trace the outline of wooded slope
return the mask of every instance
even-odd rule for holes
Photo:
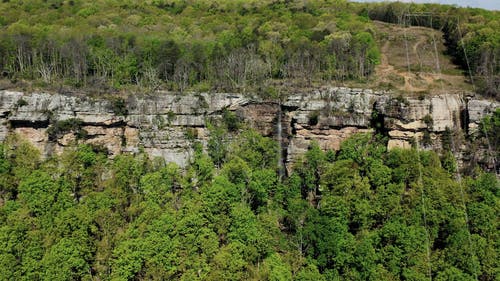
[[[3,87],[29,80],[34,87],[73,88],[85,87],[88,92],[111,92],[125,88],[187,90],[256,91],[272,95],[274,87],[281,85],[301,87],[324,84],[369,81],[376,65],[380,63],[380,46],[376,42],[377,27],[370,19],[376,19],[394,23],[427,26],[443,31],[449,54],[467,71],[462,41],[467,52],[473,74],[478,76],[478,87],[486,94],[495,96],[498,91],[498,84],[500,40],[498,12],[435,5],[375,4],[350,3],[345,1],[198,1],[176,0],[132,1],[13,1],[0,3],[0,66],[6,79]],[[436,15],[432,24],[415,17],[403,23],[404,14],[429,11]]]

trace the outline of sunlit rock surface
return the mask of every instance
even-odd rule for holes
[[[459,131],[465,134],[476,134],[482,118],[500,106],[497,102],[453,94],[420,98],[404,97],[395,97],[389,93],[338,87],[302,93],[290,93],[281,102],[240,94],[211,93],[179,94],[160,92],[153,97],[130,97],[122,99],[98,99],[87,97],[42,93],[25,94],[20,92],[0,91],[0,142],[13,132],[27,139],[46,156],[61,153],[64,148],[79,143],[86,143],[104,147],[111,158],[120,153],[136,153],[144,151],[153,157],[159,157],[186,167],[193,155],[193,144],[198,141],[206,147],[210,134],[207,123],[222,119],[223,111],[232,111],[244,122],[266,136],[281,140],[286,163],[291,163],[315,141],[324,149],[338,150],[342,141],[357,132],[376,132],[388,136],[388,148],[408,148],[417,142],[422,149],[440,150],[442,134]],[[79,135],[74,128],[67,130],[62,129],[55,133],[53,128],[67,120],[78,120],[78,126],[85,134]],[[282,126],[276,126],[279,119]]]

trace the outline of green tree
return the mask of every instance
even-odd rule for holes
[[[48,174],[42,171],[35,171],[19,184],[19,198],[21,202],[26,205],[30,212],[34,216],[46,216],[50,220],[58,212],[72,206],[72,201],[70,195],[70,191],[65,183],[59,184]]]
[[[247,162],[250,167],[257,169],[277,169],[278,152],[278,144],[270,138],[264,137],[255,131],[250,129],[244,131],[240,136],[239,140],[234,143],[234,148],[233,146],[231,155],[236,155]]]
[[[215,126],[211,125],[213,126],[208,126],[210,133],[210,137],[208,141],[207,147],[209,152],[209,155],[216,166],[219,168],[221,167],[225,160],[227,152],[227,142],[228,144],[227,134],[226,130],[219,126]]]
[[[179,168],[175,163],[169,163],[163,168],[157,171],[150,173],[145,174],[140,181],[140,186],[141,190],[144,194],[144,198],[149,201],[153,202],[161,206],[165,206],[166,204],[171,203],[174,199],[175,194],[181,189],[181,177],[180,173]]]
[[[42,261],[45,271],[43,275],[45,279],[56,280],[81,279],[90,276],[90,266],[88,261],[91,257],[91,253],[88,248],[79,241],[75,239],[63,238],[51,247],[43,258]]]
[[[268,276],[267,276],[266,280],[273,281],[279,281],[292,280],[292,273],[290,267],[285,263],[283,261],[279,254],[273,253],[263,261],[263,270],[267,272]]]
[[[220,249],[214,258],[213,265],[213,269],[207,277],[207,280],[245,280],[247,276],[245,272],[245,266],[247,263],[245,259],[244,251],[245,247],[241,242],[236,241],[228,244]]]

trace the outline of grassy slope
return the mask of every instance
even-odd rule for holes
[[[456,65],[452,61],[451,57],[445,55],[446,48],[444,44],[443,33],[429,28],[421,27],[411,27],[405,28],[399,25],[391,24],[375,21],[377,42],[381,51],[381,63],[376,68],[375,74],[370,84],[375,88],[385,88],[412,93],[424,94],[433,93],[446,93],[455,92],[472,91],[472,85],[466,81],[463,71]],[[410,70],[408,72],[408,60],[409,58]],[[436,53],[438,57],[436,60]]]

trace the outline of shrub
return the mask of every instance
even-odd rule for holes
[[[424,116],[422,120],[426,125],[428,129],[432,129],[433,125],[433,121],[432,117],[428,114]]]
[[[69,118],[71,119],[61,120],[57,121],[50,126],[47,130],[47,135],[48,133],[49,140],[53,141],[57,139],[63,135],[69,132],[74,132],[77,139],[82,139],[86,137],[88,133],[82,128],[83,122],[81,119],[75,118]]]
[[[233,112],[227,109],[224,109],[223,114],[223,119],[224,123],[229,131],[232,132],[236,131],[240,128],[241,124],[241,121],[239,117]]]
[[[314,126],[318,124],[319,122],[319,112],[317,111],[313,111],[309,113],[308,118],[308,123],[310,126]]]
[[[128,111],[125,100],[121,98],[116,98],[111,101],[111,109],[114,114],[118,116],[126,116],[128,115]]]
[[[17,102],[16,104],[17,108],[28,105],[28,102],[22,98],[20,98]]]

